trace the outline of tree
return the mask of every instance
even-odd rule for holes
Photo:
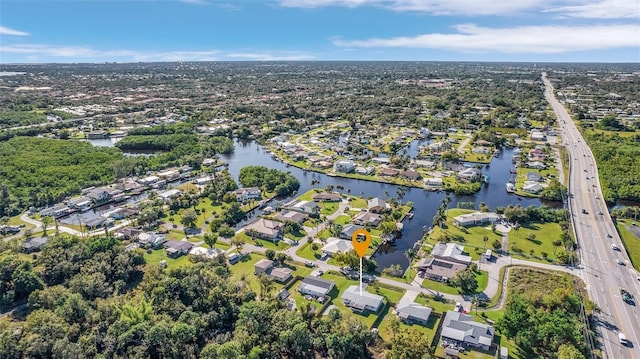
[[[270,294],[274,287],[274,283],[272,279],[270,277],[263,273],[261,273],[258,277],[258,282],[260,286],[260,298],[264,300]]]
[[[231,244],[238,248],[238,250],[240,253],[245,243],[243,239],[237,236],[236,236],[231,239]]]
[[[43,236],[46,237],[47,235],[47,228],[52,222],[52,217],[48,216],[43,216],[41,219],[42,226],[43,232]]]
[[[562,241],[558,239],[559,240],[554,240],[552,243],[553,248],[553,252],[554,256],[556,254],[556,250],[561,246],[562,246]]]
[[[265,252],[265,256],[270,260],[274,260],[276,256],[276,252],[272,249],[267,249]]]
[[[275,257],[276,261],[277,261],[282,265],[284,265],[286,261],[290,259],[290,258],[286,253],[282,252],[278,252]]]
[[[498,239],[494,239],[494,242],[493,240],[492,245],[493,249],[497,251],[502,249],[502,243]]]
[[[208,234],[208,233],[204,235],[204,241],[210,248],[214,248],[215,244],[216,244],[218,239],[218,235],[214,233],[212,234]]]
[[[585,357],[577,348],[570,344],[562,344],[558,349],[558,359],[585,359]]]
[[[184,210],[182,214],[181,223],[185,226],[190,228],[194,227],[197,220],[197,216],[194,210],[189,208],[189,209]]]
[[[474,270],[470,267],[462,271],[457,272],[455,276],[452,280],[452,284],[455,286],[460,287],[463,293],[470,293],[475,291],[478,287],[478,283],[475,274]]]
[[[489,237],[485,235],[484,237],[483,235],[483,251],[486,250],[486,245],[489,240]]]

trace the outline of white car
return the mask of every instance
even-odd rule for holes
[[[619,249],[619,248],[616,244],[612,243],[611,246],[612,249],[618,251]]]

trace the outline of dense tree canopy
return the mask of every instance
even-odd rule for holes
[[[0,186],[2,190],[0,194],[0,214],[11,214],[30,206],[40,207],[56,203],[68,196],[79,192],[81,188],[109,183],[115,179],[112,164],[124,157],[116,148],[97,148],[86,142],[57,140],[33,138],[16,137],[0,144]]]
[[[239,175],[239,182],[245,187],[250,187],[257,186],[269,192],[274,192],[279,195],[286,195],[290,194],[294,191],[297,191],[300,186],[299,180],[291,174],[292,173],[280,171],[276,169],[269,169],[263,166],[248,166],[242,168]]]

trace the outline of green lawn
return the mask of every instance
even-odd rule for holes
[[[335,221],[335,223],[345,226],[344,225],[350,222],[351,218],[349,215],[343,215],[345,214],[339,216],[333,221]]]
[[[553,262],[557,259],[554,254],[554,249],[552,245],[553,241],[560,239],[561,229],[559,223],[532,223],[522,227],[516,231],[512,229],[508,234],[508,247],[511,254],[518,257],[529,260],[538,262],[547,263]],[[523,252],[517,253],[512,249],[515,244]],[[535,240],[526,239],[531,234],[535,234]],[[542,252],[546,252],[548,256],[546,260],[542,258]],[[530,253],[530,250],[534,250],[533,257]],[[562,248],[558,248],[555,252],[559,252]]]
[[[493,233],[491,229],[484,226],[476,226],[461,228],[454,226],[453,222],[453,218],[459,215],[476,212],[472,210],[454,209],[449,209],[446,214],[446,228],[434,227],[428,238],[427,243],[433,245],[441,239],[446,242],[453,241],[460,243],[465,247],[465,251],[475,260],[479,259],[481,255],[485,250],[485,244],[482,237],[486,236],[490,239],[486,243],[486,248],[490,249],[492,242],[496,239],[500,241],[503,239],[500,232]]]
[[[30,229],[34,228],[35,226],[26,222],[24,222],[20,219],[20,215],[18,215],[9,218],[8,225],[13,226],[18,226],[24,224],[24,226],[23,230]],[[55,230],[55,226],[52,220],[52,222],[47,229],[52,228]]]
[[[339,203],[335,202],[325,202],[319,204],[320,210],[321,208],[320,214],[329,216],[330,215],[331,215],[337,211],[339,207]]]
[[[298,196],[297,199],[300,200],[310,201],[314,198],[313,197],[315,194],[323,192],[324,191],[318,188],[319,189],[313,189],[306,192]]]
[[[630,231],[626,228],[631,226],[631,222],[635,222],[634,221],[626,219],[621,219],[616,222],[616,227],[621,238],[624,246],[629,256],[633,266],[638,270],[640,270],[640,238],[637,237]],[[634,223],[638,226],[638,221]]]
[[[408,325],[400,321],[400,329],[408,329],[414,332],[418,332],[426,336],[431,340],[435,334],[438,318],[432,315],[431,315],[428,322],[426,326],[418,325],[419,324]],[[396,315],[390,311],[382,320],[382,321],[378,327],[379,334],[387,343],[392,339],[392,335],[391,331],[389,327],[389,323],[391,323],[391,317]]]
[[[317,243],[317,244],[319,248],[315,253],[312,249],[312,245],[309,243],[305,243],[300,246],[300,247],[296,252],[297,255],[304,258],[311,260],[316,260],[320,259],[321,254],[320,248],[321,248],[319,243]]]
[[[264,255],[256,253],[249,253],[243,257],[240,261],[233,265],[230,265],[229,267],[232,273],[231,278],[231,282],[238,282],[243,280],[248,283],[251,289],[256,293],[260,293],[260,286],[257,279],[254,274],[254,264],[261,259],[267,258]],[[274,283],[277,288],[276,293],[281,287],[278,283]]]
[[[461,294],[459,288],[449,285],[449,284],[425,278],[422,283],[422,287],[430,289],[430,290],[442,293],[457,295],[457,294]],[[484,271],[476,271],[475,273],[476,279],[478,283],[478,287],[475,293],[482,293],[486,289],[488,282],[488,272]]]
[[[191,263],[188,256],[184,255],[177,258],[176,259],[170,258],[166,255],[166,251],[163,249],[152,250],[151,254],[148,254],[145,250],[143,255],[145,260],[147,264],[159,264],[162,260],[166,260],[167,264],[167,268],[173,268],[188,265],[192,264]]]
[[[344,316],[352,315],[360,320],[370,328],[371,328],[378,317],[378,314],[366,312],[366,315],[355,313],[353,312],[342,303],[341,296],[344,291],[351,285],[359,285],[358,281],[350,280],[338,273],[330,272],[323,274],[322,278],[334,281],[336,285],[334,289],[329,294],[332,299],[332,304],[336,306]],[[386,293],[394,298],[396,293]]]
[[[290,247],[290,245],[282,241],[278,241],[277,244],[273,242],[266,240],[255,238],[249,237],[246,233],[242,232],[235,235],[236,238],[240,238],[246,243],[261,246],[267,249],[280,250],[284,250]]]
[[[353,208],[367,208],[367,200],[363,198],[355,196],[349,196],[349,206]]]
[[[558,171],[555,165],[550,165],[549,167],[543,170],[534,169],[530,168],[519,167],[517,171],[516,178],[516,194],[521,196],[532,197],[540,197],[540,194],[534,194],[522,191],[522,188],[526,179],[527,173],[531,172],[538,173],[543,177],[549,178],[551,176],[558,179]]]

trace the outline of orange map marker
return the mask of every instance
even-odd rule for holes
[[[352,236],[352,241],[355,252],[359,255],[360,259],[360,296],[362,296],[362,272],[363,274],[362,267],[363,263],[362,259],[365,255],[371,241],[370,233],[364,229],[359,229],[354,232]]]
[[[353,233],[352,237],[352,241],[355,252],[362,258],[365,255],[371,241],[370,233],[364,229],[358,229]]]

